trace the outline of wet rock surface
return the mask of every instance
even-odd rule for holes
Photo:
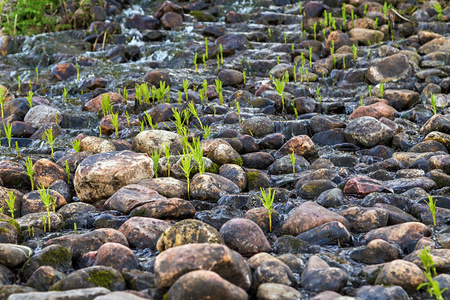
[[[450,68],[449,3],[433,1],[290,1],[284,0],[254,1],[64,1],[36,8],[43,1],[5,3],[0,40],[0,130],[0,299],[339,299],[427,299],[426,277],[420,256],[426,246],[433,261],[440,289],[449,288],[450,210]],[[40,12],[35,25],[28,26],[29,12]]]

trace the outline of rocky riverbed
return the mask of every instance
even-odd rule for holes
[[[1,106],[0,189],[0,299],[285,299],[450,299],[450,274],[450,7],[436,1],[347,1],[295,2],[287,0],[209,1],[174,2],[126,0],[66,1],[52,13],[67,30],[23,36],[4,33],[0,38],[0,102]]]

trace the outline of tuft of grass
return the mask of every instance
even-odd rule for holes
[[[153,170],[156,178],[158,177],[159,163],[159,161],[161,153],[156,149],[153,150],[155,151],[151,151],[151,158],[153,162]]]
[[[428,281],[419,285],[416,290],[419,290],[424,287],[426,287],[430,297],[435,296],[436,300],[444,300],[442,293],[449,288],[440,289],[439,283],[432,278],[437,276],[436,268],[431,255],[429,248],[425,247],[420,252],[419,256],[423,264],[425,270],[424,275]]]
[[[204,129],[203,136],[206,141],[209,137],[211,132],[211,127],[206,125],[203,129]]]
[[[425,200],[425,202],[428,206],[433,219],[433,224],[435,228],[436,226],[436,204],[437,200],[434,200],[432,196],[428,194],[428,201]]]
[[[200,119],[196,108],[194,103],[193,102],[189,102],[188,104],[188,108],[193,117],[197,120],[202,130],[203,130],[203,125]]]
[[[284,112],[285,106],[284,95],[285,81],[280,79],[275,78],[272,80],[275,87],[275,89],[278,94],[281,98],[282,105],[282,109]]]
[[[197,63],[198,55],[199,54],[195,53],[193,61],[195,68],[195,72],[198,73],[198,67]]]
[[[193,157],[197,164],[198,170],[201,176],[202,175],[205,173],[205,161],[203,155],[203,148],[201,143],[199,139],[194,138],[192,145],[193,146],[190,145],[191,152],[193,153]]]
[[[111,122],[114,127],[115,131],[115,134],[116,140],[119,136],[119,128],[118,113],[113,113],[111,116]]]
[[[0,102],[1,116],[3,119],[4,115],[4,101],[6,97],[7,91],[6,92],[2,89],[0,89]]]
[[[103,97],[101,104],[101,105],[103,116],[105,116],[111,113],[112,111],[111,101],[110,98],[110,94],[104,94]]]
[[[8,207],[8,211],[10,212],[11,216],[11,217],[14,221],[15,202],[16,198],[14,195],[13,191],[8,191],[8,199],[5,199],[6,202]]]
[[[296,172],[295,168],[295,164],[296,156],[294,151],[293,150],[290,156],[289,154],[291,162],[293,171],[293,174],[297,173]]]
[[[65,160],[65,169],[67,176],[67,183],[70,184],[70,168],[67,160]]]
[[[34,107],[33,106],[33,102],[32,101],[33,95],[34,93],[30,90],[27,95],[26,98],[29,104],[30,108]]]
[[[34,190],[34,185],[33,176],[35,173],[35,171],[33,169],[33,163],[31,158],[29,157],[28,156],[25,160],[26,170],[27,170],[26,172],[29,177],[31,184],[31,190]]]
[[[63,92],[64,102],[67,103],[68,101],[68,96],[67,98],[68,94],[68,90],[64,87]]]
[[[167,160],[168,170],[168,175],[166,176],[170,177],[170,156],[171,158],[170,149],[170,142],[168,143],[166,145],[166,143],[163,145],[165,154],[166,162]]]
[[[54,157],[54,145],[53,147],[55,140],[54,142],[53,132],[53,128],[51,127],[44,131],[44,136],[45,134],[47,142],[50,146],[51,148],[51,152],[52,160]]]
[[[48,225],[49,233],[51,230],[51,225],[50,212],[50,208],[52,204],[53,200],[52,199],[53,197],[49,194],[49,190],[44,188],[42,185],[40,189],[38,189],[38,190],[40,197],[41,201],[42,201],[46,209],[48,221]]]
[[[223,83],[219,80],[221,79],[215,79],[215,88],[217,92],[219,95],[219,104],[222,105],[224,100],[223,97],[222,90],[223,92]]]
[[[436,97],[434,93],[432,93],[431,96],[431,102],[433,114],[436,115],[437,113],[437,108]]]
[[[272,216],[274,198],[275,194],[273,191],[273,194],[271,188],[269,188],[267,194],[266,192],[261,186],[260,190],[261,190],[262,197],[258,197],[262,203],[262,205],[266,208],[269,219],[269,231],[272,231],[272,221],[271,214]]]
[[[380,82],[379,87],[380,98],[383,98],[384,94],[384,86],[382,82],[381,84]]]
[[[76,139],[72,142],[72,146],[75,151],[76,152],[80,152],[81,148],[80,143],[80,141]]]
[[[190,188],[189,190],[190,182],[190,175],[193,168],[192,164],[191,166],[192,154],[188,151],[184,151],[183,149],[183,155],[180,159],[182,167],[182,169],[185,175],[187,182],[187,195],[189,200],[190,198]]]
[[[11,148],[12,131],[12,124],[7,124],[5,125],[5,124],[3,125],[4,129],[8,142],[8,147]]]
[[[18,141],[15,141],[15,146],[16,154],[17,158],[20,158],[19,148]]]

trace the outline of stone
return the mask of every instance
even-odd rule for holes
[[[128,246],[128,242],[125,236],[120,232],[114,229],[108,228],[100,229],[81,234],[69,235],[55,238],[47,241],[44,245],[44,247],[55,245],[63,247],[68,249],[70,253],[74,260],[78,259],[83,255],[91,251],[97,251],[103,244],[110,243],[119,243],[125,246]]]
[[[357,232],[367,232],[374,229],[382,227],[387,226],[388,220],[388,213],[382,209],[370,208],[351,207],[340,212],[340,214],[346,218],[350,224],[350,229],[351,229]]]
[[[428,54],[439,51],[448,52],[450,47],[450,39],[447,37],[442,37],[438,38],[435,38],[421,46],[418,50],[418,53],[422,55]]]
[[[150,189],[155,191],[159,194],[164,196],[168,198],[176,198],[187,199],[187,182],[171,177],[158,177],[160,178],[145,179],[138,182],[137,184],[144,186]]]
[[[136,14],[131,18],[127,19],[125,23],[125,27],[128,28],[136,29],[140,31],[149,30],[159,29],[160,25],[160,21],[154,17]]]
[[[81,151],[87,154],[87,153],[91,154],[89,156],[93,154],[106,153],[104,152],[116,151],[115,147],[112,142],[98,137],[97,137],[88,136],[83,138],[80,142],[80,151]]]
[[[32,191],[32,192],[25,194],[22,200],[21,213],[22,216],[32,213],[42,212],[46,212],[46,208],[44,204],[41,199],[40,192],[36,191]],[[67,203],[63,196],[59,193],[53,190],[48,189],[46,192],[54,199],[54,204],[55,210],[58,210],[62,207],[67,204]]]
[[[450,268],[450,249],[429,249],[429,254],[431,258],[438,273],[445,273],[449,272]],[[423,249],[419,250],[416,250],[410,254],[403,258],[405,260],[413,263],[422,269],[424,269],[424,267],[420,256]]]
[[[331,117],[324,115],[315,115],[310,119],[309,124],[313,133],[317,133],[333,129],[344,128],[346,127],[346,124],[340,120],[336,118]]]
[[[39,188],[43,187],[47,188],[55,181],[61,179],[66,179],[67,176],[64,170],[59,166],[53,162],[47,159],[41,159],[35,162],[33,166],[33,171],[36,173],[33,175],[33,179],[35,186]]]
[[[210,150],[207,156],[210,160],[219,165],[230,164],[235,164],[242,165],[242,159],[238,152],[227,142],[223,143],[220,143],[215,147],[211,149]]]
[[[427,191],[431,191],[437,187],[436,183],[432,180],[426,177],[417,177],[413,178],[401,178],[393,180],[385,181],[385,185],[389,188],[393,190],[397,194],[405,192],[410,189],[417,187],[419,187]]]
[[[80,201],[88,203],[93,203],[99,200],[105,199],[111,196],[122,187],[127,185],[136,183],[143,179],[149,178],[153,178],[153,162],[147,154],[140,154],[126,150],[124,151],[115,151],[98,154],[87,157],[79,166],[76,171],[74,181],[75,190]]]
[[[218,231],[212,226],[197,220],[190,219],[181,221],[165,229],[158,240],[157,245],[158,251],[162,252],[168,249],[188,244],[206,243],[215,244],[213,243],[224,244],[224,240]]]
[[[169,199],[153,200],[137,207],[130,212],[130,215],[134,216],[138,216],[150,218],[161,219],[167,219],[171,220],[176,219],[184,219],[193,217],[195,213],[195,209],[193,205],[188,201],[182,199],[176,198],[171,198]]]
[[[323,260],[317,256],[313,254],[309,259],[303,272],[301,276],[301,284],[304,288],[318,292],[325,291],[338,291],[346,285],[348,280],[348,275],[342,270],[338,268],[331,267]]]
[[[396,285],[400,286],[407,291],[410,292],[416,291],[418,286],[427,281],[422,271],[419,267],[412,263],[404,260],[399,259],[388,263],[384,264],[377,276],[375,284],[380,285],[385,285],[389,286]]]
[[[378,42],[383,40],[384,38],[384,34],[382,31],[363,28],[354,28],[349,31],[349,35],[350,41],[355,42],[361,45],[367,45],[368,43],[373,44],[378,43]]]
[[[118,230],[122,233],[132,248],[145,248],[156,249],[158,239],[164,231],[170,227],[170,225],[168,222],[161,220],[143,217],[132,217],[122,224]]]
[[[392,299],[405,300],[409,299],[409,296],[403,288],[399,286],[392,286],[388,287],[380,286],[364,286],[357,289],[356,294],[356,299],[371,299],[388,300]]]
[[[144,78],[145,81],[158,88],[160,87],[161,82],[165,82],[166,86],[170,86],[171,84],[171,79],[170,74],[164,71],[156,70],[157,71],[152,71],[146,74]]]
[[[288,286],[295,286],[298,284],[296,278],[291,270],[286,264],[281,261],[277,259],[271,259],[266,261],[261,262],[255,269],[253,273],[253,278],[252,287],[256,289],[260,285],[266,283],[275,283],[282,284]]]
[[[121,244],[115,243],[105,243],[98,249],[95,260],[93,264],[95,266],[104,266],[111,267],[117,270],[121,271],[124,269],[132,270],[133,269],[139,269],[139,263],[137,258],[133,252],[127,247]]]
[[[436,114],[429,118],[426,122],[421,128],[419,132],[423,135],[425,136],[429,134],[431,132],[436,131],[441,132],[446,134],[450,134],[450,121],[447,117],[440,114]]]
[[[257,293],[257,300],[292,300],[301,299],[301,294],[295,289],[291,287],[287,286],[283,284],[271,283],[264,283],[259,285]]]
[[[340,245],[344,243],[349,243],[352,237],[350,233],[342,223],[335,221],[329,222],[302,233],[297,236],[297,238],[310,243],[318,245]]]
[[[219,175],[227,179],[228,179],[237,185],[241,190],[245,190],[247,186],[247,177],[245,172],[242,167],[234,164],[223,164],[219,169]]]
[[[328,37],[325,44],[325,48],[327,52],[330,52],[332,45],[334,45],[334,49],[337,50],[343,46],[352,46],[349,36],[341,31],[332,31],[328,36]],[[331,42],[333,41],[334,43]]]
[[[164,145],[170,145],[170,154],[175,155],[181,153],[183,148],[181,136],[176,133],[167,131],[159,130],[149,130],[139,133],[133,140],[132,147],[133,151],[139,152],[146,153],[150,156],[153,152],[153,151],[157,151],[164,154]]]
[[[295,173],[303,171],[309,169],[310,163],[303,157],[298,155],[294,155],[294,165],[292,164],[292,160],[291,156],[287,155],[278,159],[269,166],[268,169],[269,174],[273,175],[286,174]]]
[[[219,200],[223,196],[227,194],[236,194],[240,192],[240,188],[236,184],[222,176],[216,174],[210,173],[206,173],[203,175],[196,175],[192,180],[190,185],[191,193],[191,197],[195,199],[206,201],[215,202]]]
[[[347,220],[343,217],[335,213],[330,211],[323,207],[313,202],[305,202],[295,209],[288,217],[284,223],[282,227],[282,231],[288,234],[296,236],[300,234],[316,227],[332,221],[337,221],[341,223],[347,228],[349,228],[349,224]]]
[[[221,70],[218,75],[219,79],[222,83],[224,87],[227,86],[234,86],[240,84],[244,81],[242,72],[236,70],[228,69],[224,69],[226,70]]]
[[[21,276],[23,280],[27,281],[31,276],[39,267],[44,266],[51,266],[56,270],[64,273],[70,271],[72,268],[72,256],[68,249],[59,245],[51,245],[44,248],[39,252],[31,257],[26,263],[23,267],[21,272]]]
[[[77,74],[77,69],[75,65],[71,63],[62,63],[55,66],[51,69],[51,73],[57,80],[64,81]]]
[[[348,180],[344,187],[343,193],[347,194],[362,195],[366,195],[375,192],[390,192],[383,184],[383,183],[375,179],[365,176],[358,176],[352,178]]]
[[[403,111],[409,109],[413,107],[420,102],[420,96],[417,92],[409,90],[404,89],[400,90],[388,89],[384,91],[383,98],[387,100],[388,104],[398,111]]]
[[[39,292],[29,291],[27,292],[14,294],[9,297],[9,299],[18,300],[36,300],[59,299],[75,300],[82,299],[91,299],[98,298],[103,295],[109,294],[111,292],[107,288],[98,287],[94,288],[75,289],[67,291],[59,292],[55,291],[49,292]]]
[[[406,223],[400,224],[381,228],[373,230],[369,232],[364,236],[364,240],[368,242],[377,239],[381,239],[391,243],[398,244],[402,251],[409,253],[413,251],[417,243],[422,237],[431,235],[431,232],[427,226],[421,223],[417,222],[408,222]]]
[[[317,152],[314,143],[309,136],[305,135],[300,135],[292,138],[285,143],[274,155],[275,158],[278,159],[284,156],[289,155],[295,154],[300,156],[304,156],[306,158],[316,155]]]
[[[197,270],[202,270],[213,271],[223,278],[247,291],[250,287],[251,281],[251,273],[249,267],[240,254],[223,245],[215,244],[189,244],[169,249],[159,254],[156,259],[154,267],[155,273],[155,283],[157,288],[170,288],[180,277],[189,272]],[[186,264],[187,260],[191,263]]]
[[[353,120],[349,123],[344,131],[345,137],[347,141],[351,143],[369,148],[381,144],[386,144],[390,142],[394,135],[394,131],[386,125],[382,123],[376,119],[372,117],[362,117],[357,119]]]
[[[33,254],[33,250],[29,247],[18,245],[13,244],[1,243],[0,246],[0,264],[1,264],[9,268],[17,268],[23,265]]]
[[[165,30],[170,30],[179,26],[182,25],[183,21],[182,15],[179,14],[174,12],[168,12],[161,18],[161,22]]]
[[[220,230],[220,234],[227,246],[243,255],[252,255],[261,252],[270,252],[271,248],[268,241],[260,227],[253,221],[246,219],[232,219],[223,225]]]
[[[41,266],[33,273],[27,282],[27,286],[31,287],[39,291],[48,291],[49,287],[58,281],[65,277],[65,274],[61,272],[56,270],[50,266]]]
[[[122,187],[116,192],[105,202],[104,207],[110,210],[116,210],[124,214],[128,214],[134,209],[147,203],[151,201],[165,200],[166,198],[160,195],[155,191],[148,188],[144,186],[136,184],[133,184]]]
[[[109,289],[110,291],[125,290],[126,288],[125,280],[124,279],[120,272],[110,267],[100,266],[94,266],[81,269],[76,271],[70,274],[50,287],[50,291],[65,291],[69,290],[85,288],[102,287]]]
[[[411,68],[409,64],[408,60],[406,56],[402,54],[396,54],[381,60],[369,67],[366,73],[367,79],[373,84],[393,82],[403,79],[407,78],[409,76]],[[360,29],[354,29],[351,31],[358,30],[362,30]]]
[[[338,207],[344,204],[343,199],[344,199],[344,195],[341,189],[337,188],[332,188],[334,189],[330,189],[323,192],[317,197],[316,202],[320,205],[327,208],[330,207]]]
[[[44,226],[48,231],[55,231],[59,229],[63,226],[63,220],[61,215],[57,213],[50,211],[50,229],[48,223],[48,217],[47,212],[30,213],[17,219],[16,220],[18,224],[22,230],[26,230],[30,227],[38,228],[44,230]],[[43,218],[45,216],[45,223],[44,225]]]
[[[111,106],[112,105],[117,104],[123,104],[126,102],[124,97],[120,95],[117,93],[111,92],[107,92],[109,93],[105,93],[101,94],[94,98],[90,100],[84,105],[83,109],[87,111],[97,112],[102,111],[102,104],[104,101],[105,97],[109,97]]]
[[[317,180],[310,180],[305,183],[298,189],[298,193],[302,198],[307,199],[313,199],[317,197],[322,193],[327,190],[329,190],[337,187],[337,185],[332,181],[324,179],[321,179]]]
[[[50,106],[44,105],[35,105],[29,110],[25,116],[24,121],[29,124],[34,128],[38,129],[45,124],[50,123],[56,123],[60,125],[62,121],[62,116],[61,112],[57,109]],[[55,120],[55,113],[57,117],[57,120]]]
[[[241,123],[241,127],[244,134],[249,134],[255,137],[263,137],[274,132],[274,124],[272,120],[265,116],[255,116],[253,117],[245,120]]]
[[[350,253],[350,257],[354,260],[366,264],[379,264],[395,260],[400,258],[401,254],[401,250],[397,246],[380,239],[374,239],[365,246],[359,249],[352,250]]]
[[[245,300],[249,298],[245,290],[235,285],[224,279],[215,272],[204,270],[198,270],[196,271],[192,271],[182,276],[172,285],[167,294],[169,300],[196,299],[206,299],[217,300],[221,299],[240,300]]]

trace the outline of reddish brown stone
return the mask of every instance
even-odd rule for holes
[[[309,156],[313,156],[317,153],[315,147],[314,143],[309,136],[305,135],[301,135],[294,137],[287,141],[274,155],[276,159],[280,158],[286,155],[290,155],[294,152],[297,155],[308,157]]]
[[[61,179],[63,180],[67,178],[66,171],[55,163],[47,159],[39,159],[33,166],[33,170],[35,173],[33,176],[33,180],[37,189],[42,187],[47,188],[55,181]]]
[[[73,76],[77,74],[77,69],[75,65],[71,63],[62,63],[53,67],[51,71],[52,75],[56,77],[58,80],[63,81],[68,79]]]
[[[357,176],[359,177],[354,177],[347,181],[347,182],[344,188],[344,193],[347,194],[365,195],[374,192],[378,192],[382,191],[386,189],[380,181],[364,176]]]
[[[156,249],[156,246],[158,239],[165,230],[170,227],[170,223],[160,220],[150,218],[142,217],[132,217],[123,224],[119,229],[126,237],[129,242],[131,247],[136,248],[149,248],[153,250]]]
[[[165,30],[170,30],[183,24],[183,19],[181,15],[177,13],[173,12],[169,12],[165,14],[164,15],[161,19],[162,24]]]
[[[21,210],[21,215],[23,216],[27,214],[41,212],[45,212],[46,208],[41,199],[38,191],[33,191],[23,196]],[[49,190],[48,192],[53,198],[55,202],[55,211],[67,204],[66,199],[59,193],[53,190]],[[53,206],[51,206],[49,210],[53,210]]]
[[[98,249],[96,258],[93,265],[101,265],[111,267],[117,270],[121,271],[125,268],[129,270],[134,269],[139,269],[139,264],[138,260],[133,252],[127,247],[121,244],[115,243],[106,243]]]
[[[104,98],[106,94],[110,94],[110,102],[111,104],[120,103],[125,103],[125,98],[122,96],[118,94],[113,92],[108,92],[110,93],[105,93],[98,96],[92,99],[86,103],[83,109],[90,111],[97,112],[102,110],[102,106],[101,105]]]

